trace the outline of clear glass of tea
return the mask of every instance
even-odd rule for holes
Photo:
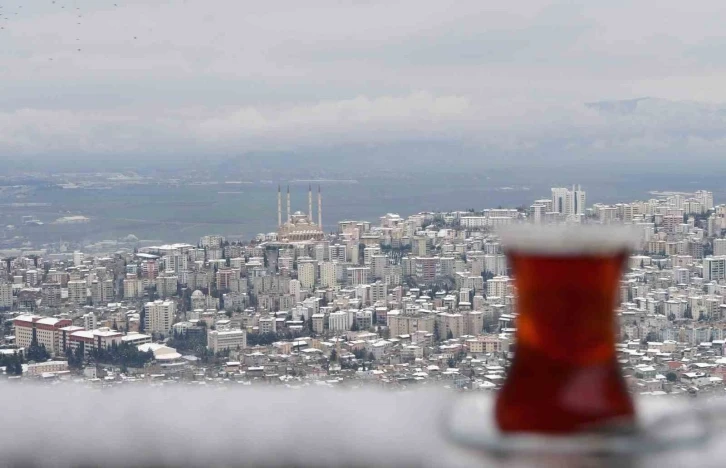
[[[567,434],[585,432],[632,431],[635,426],[635,410],[617,362],[615,345],[616,323],[615,311],[618,283],[632,247],[634,237],[631,229],[599,226],[552,226],[548,227],[511,228],[501,232],[503,246],[511,267],[517,294],[516,349],[505,383],[497,396],[495,407],[495,421],[503,433]]]

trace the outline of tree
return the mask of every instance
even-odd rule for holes
[[[23,355],[15,352],[10,355],[0,355],[0,367],[5,367],[7,375],[22,375],[22,365],[24,361]]]
[[[665,377],[668,382],[676,382],[677,380],[677,376],[674,372],[670,371],[672,372],[668,372]]]
[[[334,349],[332,349],[330,354],[330,358],[329,358],[331,362],[337,362],[338,358],[337,351]]]
[[[118,327],[116,319],[114,318],[112,325],[112,330],[117,331],[118,331]]]
[[[89,357],[97,363],[113,364],[122,367],[130,367],[141,368],[148,362],[152,361],[154,357],[152,350],[144,352],[139,350],[137,346],[123,342],[121,345],[112,345],[105,348],[100,348],[94,349],[89,353]]]
[[[439,322],[435,320],[434,325],[433,336],[434,342],[439,342],[441,339],[440,333]]]
[[[354,319],[350,330],[353,331],[359,331],[360,329],[357,320]]]
[[[447,340],[453,339],[454,338],[453,333],[451,330],[448,330],[447,335]]]
[[[69,368],[74,369],[82,369],[84,362],[84,347],[85,345],[82,341],[77,348],[74,350],[70,348],[70,347],[66,349],[66,355],[68,362]]]
[[[37,338],[37,332],[35,328],[32,331],[32,335],[31,342],[26,352],[26,355],[29,360],[37,362],[42,362],[46,361],[50,358],[50,354],[46,349],[44,344],[39,344]]]
[[[372,362],[375,361],[375,354],[374,356],[373,352],[369,352],[368,356],[368,360]]]
[[[652,331],[649,331],[643,339],[642,344],[646,344],[649,342],[654,342],[658,340],[658,337],[656,333]]]

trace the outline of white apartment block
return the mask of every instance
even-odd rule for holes
[[[726,256],[726,239],[714,239],[713,242],[713,255],[716,256]]]
[[[385,274],[385,270],[388,265],[388,258],[386,255],[376,254],[371,257],[370,267],[372,272],[373,278],[379,279],[383,278]]]
[[[369,279],[370,269],[367,267],[347,267],[347,284],[350,286],[355,286],[363,284],[369,284]]]
[[[487,297],[503,297],[507,295],[509,291],[509,286],[510,278],[505,276],[500,276],[487,280]]]
[[[13,304],[12,284],[8,282],[0,282],[0,309],[8,309],[12,308]]]
[[[266,316],[259,319],[258,325],[258,329],[259,333],[276,333],[276,321],[275,317]]]
[[[346,311],[340,311],[329,314],[328,318],[329,322],[329,329],[333,332],[347,331],[351,328],[352,324],[352,314]]]
[[[317,334],[324,334],[324,326],[325,314],[314,314],[311,316],[312,320],[313,332]]]
[[[224,237],[217,235],[207,235],[200,238],[200,246],[203,248],[210,248],[219,249],[224,241]]]
[[[79,280],[70,280],[67,285],[68,291],[68,299],[72,304],[85,305],[87,302],[88,293],[87,295],[87,284],[86,280]]]
[[[169,297],[177,293],[177,289],[178,277],[167,273],[168,274],[161,275],[156,278],[156,291],[159,296],[163,298]]]
[[[582,190],[580,186],[572,186],[572,190],[561,187],[551,188],[552,198],[552,209],[554,212],[562,214],[566,216],[579,216],[584,215],[586,203],[586,192]]]
[[[435,325],[435,318],[433,314],[423,315],[405,315],[401,314],[401,311],[396,310],[394,311],[389,311],[387,315],[387,324],[390,330],[391,337],[398,336],[404,334],[412,334],[418,331],[425,331],[431,333],[433,333]]]
[[[470,353],[474,354],[478,354],[498,352],[504,352],[508,351],[510,343],[508,338],[490,335],[485,335],[481,336],[477,336],[476,338],[467,340],[466,343]]]
[[[370,301],[373,303],[379,302],[383,302],[387,300],[388,290],[387,284],[381,281],[377,281],[370,285]]]
[[[452,338],[458,338],[464,334],[464,318],[462,314],[456,313],[438,313],[437,318],[442,339],[446,339],[451,331]]]
[[[229,349],[242,349],[246,348],[246,331],[242,330],[226,330],[224,331],[212,330],[207,333],[207,347],[211,350],[216,353],[222,350]]]
[[[97,328],[97,318],[95,314],[91,312],[88,313],[83,315],[82,317],[84,325],[85,330],[93,330]]]
[[[94,305],[106,304],[114,300],[114,284],[113,280],[110,279],[106,280],[94,280],[91,284],[91,291],[92,301]]]
[[[73,260],[74,266],[80,266],[82,265],[84,260],[84,256],[83,252],[78,251],[74,251],[73,254]]]
[[[329,257],[328,257],[330,261],[337,261],[343,263],[348,261],[347,250],[346,245],[335,244],[329,246]]]
[[[123,334],[117,331],[114,331],[108,328],[100,328],[92,330],[83,330],[72,332],[66,341],[65,345],[75,351],[80,346],[84,346],[84,353],[87,354],[94,349],[104,349],[114,345],[119,346],[122,342]]]
[[[310,290],[314,287],[316,278],[316,261],[310,258],[300,259],[299,258],[297,268],[298,266],[298,279],[304,289]]]
[[[124,298],[129,299],[137,298],[142,297],[144,292],[143,288],[142,281],[136,278],[127,278],[123,280],[123,288]]]
[[[168,333],[171,327],[175,314],[175,303],[171,301],[157,300],[153,302],[147,302],[144,307],[145,307],[145,330],[150,333],[153,332]]]
[[[28,364],[28,375],[33,376],[38,376],[47,373],[55,373],[68,371],[68,361],[45,361],[47,362]]]
[[[336,272],[336,264],[332,262],[320,262],[320,285],[325,288],[330,288],[335,287],[337,283]]]
[[[722,280],[726,278],[726,256],[720,256],[718,257],[707,257],[703,259],[703,278],[705,282],[716,281]]]

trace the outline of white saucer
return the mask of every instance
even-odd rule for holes
[[[459,446],[497,456],[518,455],[536,456],[619,457],[626,456],[630,457],[694,447],[707,441],[712,431],[708,413],[702,409],[690,406],[686,409],[681,407],[676,411],[662,413],[646,422],[641,422],[637,430],[625,432],[592,433],[562,436],[534,434],[512,434],[499,431],[494,419],[493,409],[494,399],[475,395],[469,395],[455,400],[442,417],[442,429],[446,437]]]

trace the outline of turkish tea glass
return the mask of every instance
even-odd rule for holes
[[[497,396],[494,413],[499,430],[506,433],[569,434],[583,432],[633,431],[635,427],[635,410],[617,361],[615,345],[616,327],[615,307],[619,280],[632,246],[633,231],[591,226],[520,228],[502,232],[502,244],[513,274],[517,300],[516,335],[514,357],[502,388]]]

